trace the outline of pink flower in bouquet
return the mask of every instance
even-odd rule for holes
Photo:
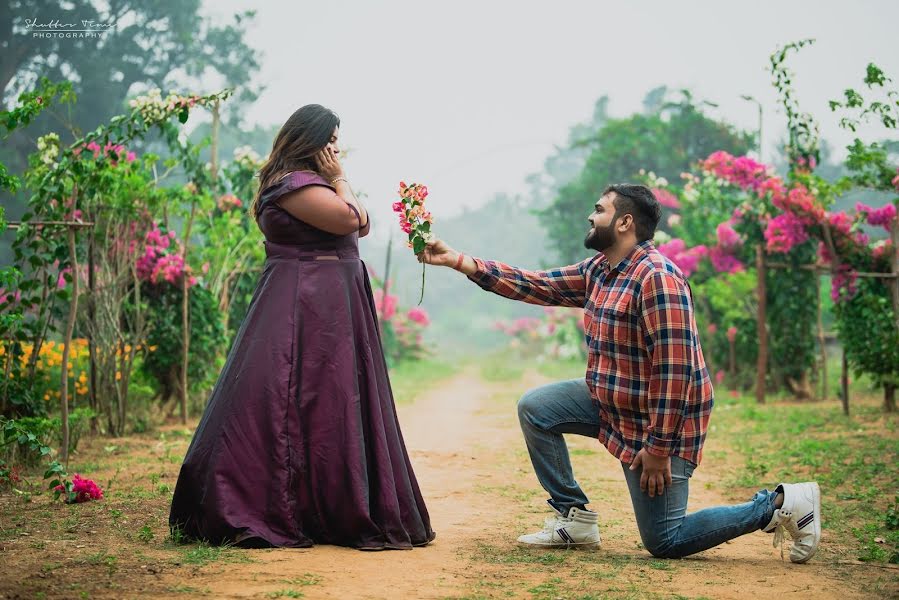
[[[737,332],[738,331],[736,327],[732,326],[730,327],[729,327],[726,334],[729,341],[730,342],[734,342],[736,338]]]
[[[897,168],[897,174],[891,181],[892,184],[897,191],[899,191],[899,168]]]
[[[429,194],[427,186],[415,183],[408,185],[402,180],[399,185],[398,193],[400,197],[400,201],[393,204],[393,209],[399,216],[401,230],[408,236],[408,244],[415,254],[423,253],[428,242],[434,240],[431,228],[433,221],[432,214],[425,209],[425,201]],[[425,263],[422,262],[422,285],[419,305],[423,299],[425,276]]]
[[[430,324],[429,318],[425,310],[417,307],[409,310],[407,314],[409,320],[423,326],[426,326]]]

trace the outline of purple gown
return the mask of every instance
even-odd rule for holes
[[[435,537],[400,431],[382,348],[368,273],[358,254],[358,233],[342,236],[327,233],[296,219],[274,202],[281,194],[309,185],[329,185],[312,172],[295,172],[263,191],[257,222],[265,236],[266,262],[252,301],[206,407],[180,471],[171,507],[170,526],[179,528],[186,538],[254,546],[307,547],[318,542],[367,549],[404,549],[426,544]]]

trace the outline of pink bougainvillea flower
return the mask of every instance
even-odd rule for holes
[[[103,493],[99,486],[91,480],[81,478],[79,474],[75,474],[72,479],[72,491],[75,496],[73,502],[78,503],[86,502],[90,500],[99,500],[103,498]],[[53,489],[65,493],[65,484],[60,484]],[[65,502],[69,502],[68,497]]]
[[[726,221],[726,222],[719,224],[716,230],[718,245],[726,249],[735,248],[742,245],[742,239],[733,227],[731,221]]]
[[[764,232],[764,237],[766,241],[766,247],[769,252],[787,253],[795,246],[804,242],[809,238],[808,234],[802,222],[793,214],[789,212],[785,212],[775,217],[769,221]]]
[[[684,275],[688,277],[692,275],[696,270],[702,258],[706,256],[708,252],[708,247],[701,245],[688,249],[684,241],[679,238],[675,238],[670,241],[658,246],[658,250],[680,268]]]
[[[423,326],[427,326],[430,322],[429,318],[425,310],[417,307],[408,310],[407,316],[410,320],[418,324]]]
[[[662,188],[653,188],[652,190],[653,194],[662,206],[672,209],[680,209],[680,204],[678,198],[671,192]]]
[[[728,251],[729,249],[716,246],[708,250],[708,256],[713,267],[718,273],[737,273],[745,271],[745,267],[741,261]]]
[[[896,205],[888,203],[879,208],[874,208],[862,203],[856,203],[856,211],[865,216],[869,225],[882,227],[889,232],[897,215]]]

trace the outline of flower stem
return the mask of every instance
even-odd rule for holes
[[[425,281],[425,271],[426,263],[422,262],[422,278],[421,295],[418,304],[420,306],[423,300]]]

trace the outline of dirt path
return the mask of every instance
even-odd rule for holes
[[[466,371],[399,409],[406,442],[438,536],[431,546],[414,550],[369,553],[326,545],[307,549],[242,550],[172,545],[166,541],[171,490],[192,432],[172,425],[150,434],[86,440],[78,455],[78,464],[110,492],[105,500],[70,506],[16,495],[0,495],[0,599],[51,598],[331,598],[335,599],[504,598],[587,600],[605,598],[744,598],[767,597],[856,598],[899,597],[899,572],[888,565],[849,564],[854,555],[825,533],[822,549],[809,565],[799,566],[782,561],[767,535],[751,534],[687,560],[656,560],[642,549],[620,466],[594,439],[569,437],[575,473],[599,513],[603,547],[597,552],[532,550],[517,547],[516,536],[539,528],[548,512],[544,495],[532,471],[517,422],[515,403],[524,391],[547,381],[533,374],[505,382],[488,382]],[[727,503],[724,486],[739,458],[712,429],[706,448],[706,459],[692,479],[690,510]]]
[[[438,535],[432,546],[407,552],[366,553],[335,547],[318,547],[308,550],[251,551],[254,563],[204,566],[198,578],[214,597],[250,597],[303,594],[304,598],[489,598],[498,597],[561,598],[635,597],[744,598],[765,594],[769,596],[808,595],[815,598],[865,598],[881,587],[891,573],[874,568],[835,564],[835,553],[824,551],[810,565],[798,566],[783,561],[766,534],[748,535],[693,558],[679,561],[657,561],[639,547],[639,537],[619,464],[595,440],[570,438],[576,472],[600,515],[604,547],[598,552],[545,552],[517,548],[515,537],[542,524],[545,511],[544,496],[531,471],[515,416],[515,401],[525,389],[545,382],[534,374],[521,381],[491,384],[465,373],[401,409],[403,432]],[[717,489],[724,468],[700,468],[692,480],[691,510],[726,503]],[[726,448],[713,434],[707,447],[712,455]],[[182,580],[183,571],[170,575]]]

